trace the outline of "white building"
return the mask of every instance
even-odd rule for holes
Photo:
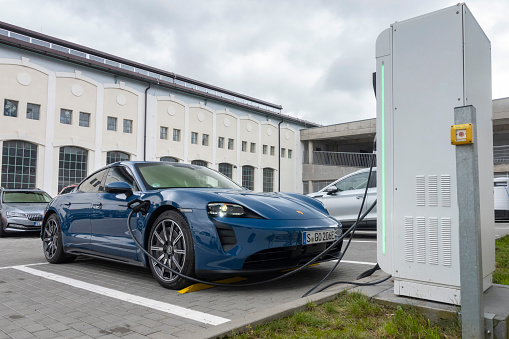
[[[54,195],[64,186],[79,182],[89,174],[107,164],[120,160],[154,160],[201,164],[220,171],[244,186],[257,191],[280,191],[302,192],[302,151],[299,129],[319,126],[281,113],[281,106],[233,92],[178,75],[5,23],[0,22],[0,101],[5,106],[0,116],[1,172],[1,186],[9,188],[39,187]]]

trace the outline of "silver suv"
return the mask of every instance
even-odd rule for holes
[[[40,231],[42,223],[44,210],[51,200],[51,196],[44,191],[39,189],[8,189],[0,188],[0,237],[6,236],[8,232],[31,231]]]
[[[329,214],[341,222],[344,229],[349,228],[356,221],[362,201],[368,179],[369,171],[369,167],[355,172],[341,178],[325,187],[318,192],[307,194],[312,197],[322,202]],[[376,168],[373,168],[371,179],[369,183],[366,201],[362,213],[366,211],[376,199],[377,194],[376,181]],[[372,231],[376,231],[377,210],[376,205],[358,226],[357,230]]]

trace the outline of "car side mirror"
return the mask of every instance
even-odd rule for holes
[[[333,195],[337,193],[338,191],[338,190],[337,186],[331,186],[326,189],[323,191],[327,193],[327,195]]]
[[[124,182],[111,182],[113,183],[109,183],[105,186],[105,190],[107,193],[118,194],[125,194],[127,198],[128,198],[133,195],[132,189],[130,185]]]

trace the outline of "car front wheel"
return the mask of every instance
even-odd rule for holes
[[[56,214],[52,214],[47,220],[44,225],[43,240],[43,247],[45,256],[48,262],[55,264],[70,262],[75,260],[76,256],[72,255],[65,254],[63,249],[62,236],[60,225],[58,218]]]
[[[151,230],[149,238],[148,250],[158,261],[151,259],[149,264],[151,272],[159,284],[165,288],[174,289],[180,289],[190,284],[190,281],[178,275],[161,265],[162,263],[175,271],[190,277],[194,277],[194,251],[190,229],[186,221],[182,215],[175,211],[165,211],[156,220]]]

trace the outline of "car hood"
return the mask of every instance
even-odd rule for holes
[[[321,192],[320,191],[318,192],[310,193],[306,194],[306,196],[314,198],[320,198],[327,193]]]
[[[181,201],[180,207],[195,208],[205,208],[208,203],[216,202],[235,203],[247,208],[263,217],[268,219],[285,220],[293,220],[312,219],[329,217],[326,211],[320,203],[315,200],[300,194],[282,193],[259,193],[243,190],[212,190],[204,189],[196,190],[188,189],[180,192],[175,191],[171,191],[162,192],[166,200]],[[178,194],[179,199],[174,199],[173,194]],[[186,199],[182,199],[182,194],[187,195]]]
[[[43,214],[45,209],[48,204],[46,203],[4,203],[2,208],[6,211],[22,213],[29,213],[27,214],[36,213]]]

